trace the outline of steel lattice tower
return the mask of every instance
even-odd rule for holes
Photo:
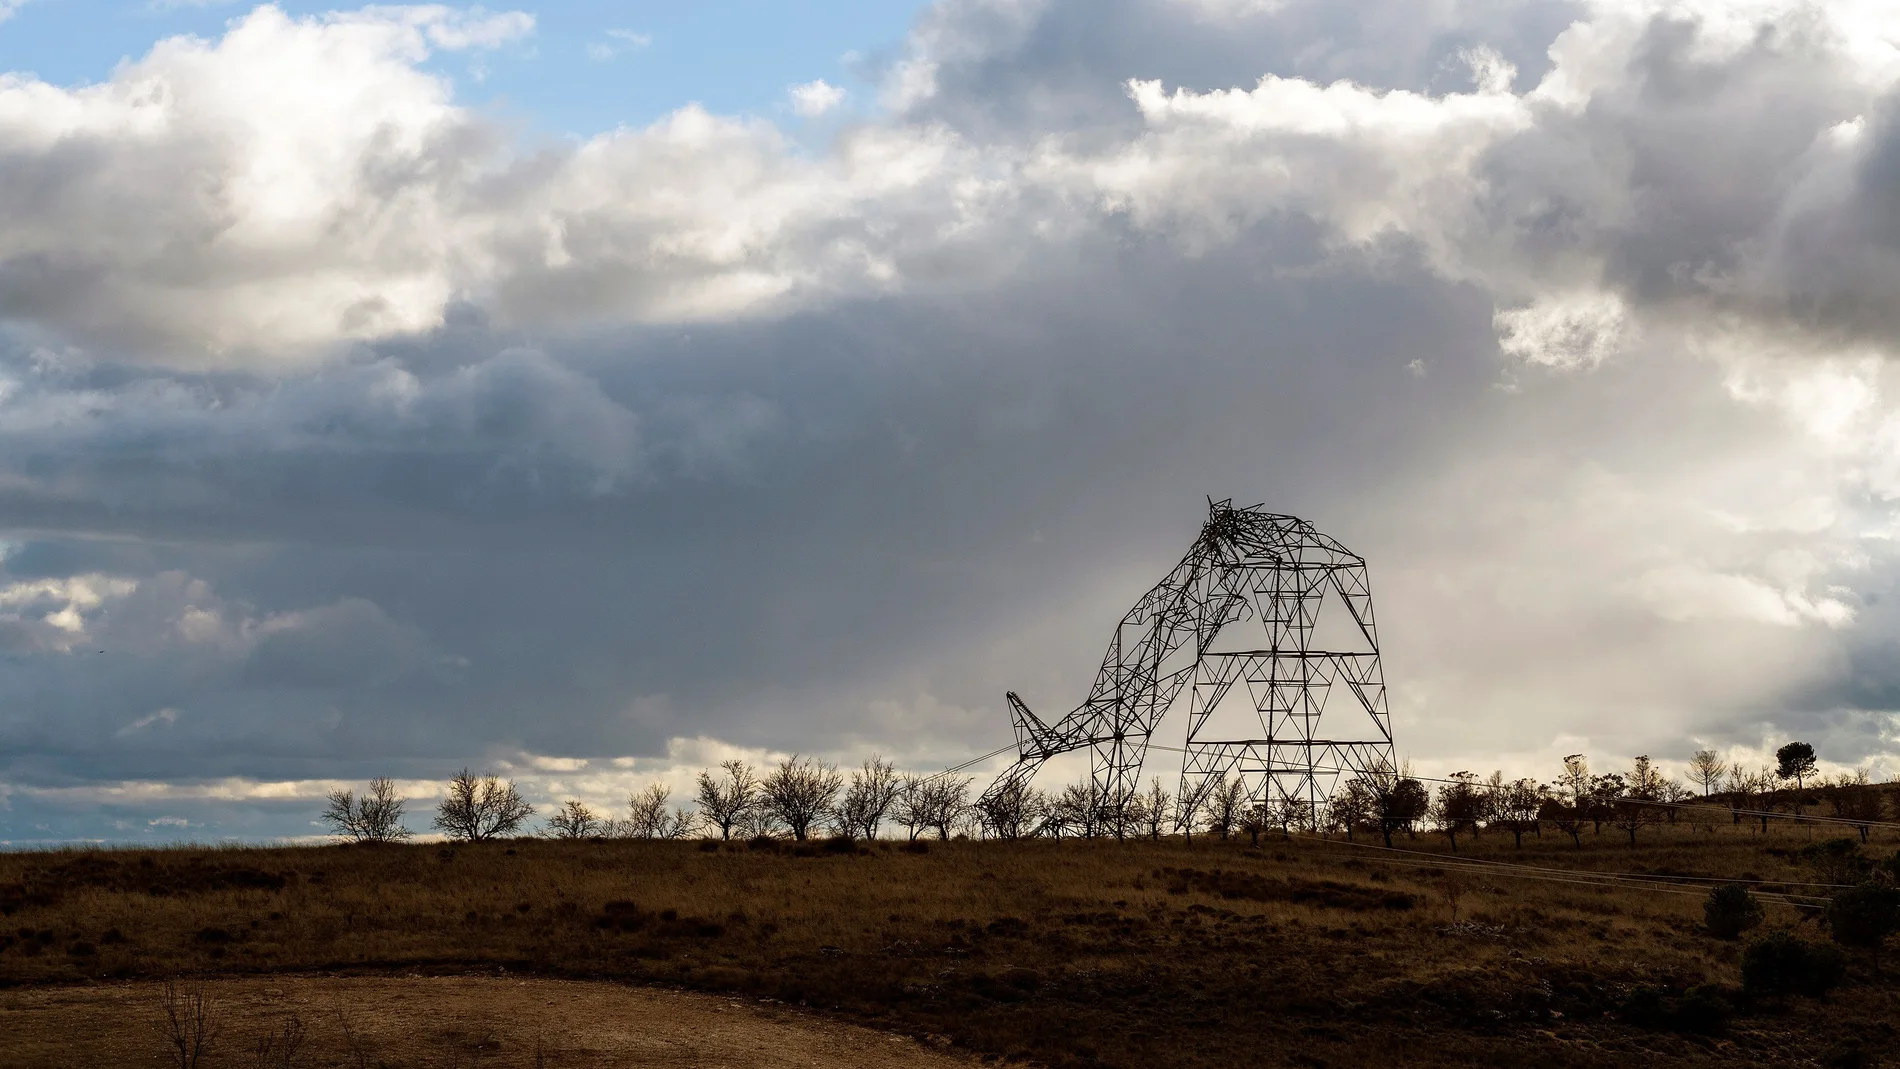
[[[1199,799],[1217,777],[1239,775],[1254,801],[1325,802],[1340,771],[1396,767],[1365,560],[1298,518],[1211,500],[1208,518],[1193,546],[1171,572],[1133,607],[1116,628],[1086,701],[1053,724],[1044,724],[1013,691],[1008,695],[1020,758],[994,781],[983,798],[1025,788],[1045,760],[1088,747],[1097,805],[1110,818],[1125,813],[1135,793],[1151,736],[1162,718],[1186,694],[1187,727],[1179,797]],[[1260,734],[1239,740],[1202,738],[1209,716],[1243,682]],[[1312,643],[1330,592],[1332,606],[1344,606],[1358,650],[1319,649]],[[1322,736],[1319,723],[1331,700],[1328,728],[1346,727],[1343,739]],[[1260,627],[1228,629],[1250,619]]]

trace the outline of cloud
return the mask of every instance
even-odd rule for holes
[[[0,534],[0,775],[10,801],[0,836],[43,825],[78,837],[168,814],[236,834],[306,833],[313,797],[379,773],[423,786],[466,764],[517,774],[540,797],[609,802],[643,776],[674,781],[723,754],[888,752],[916,768],[945,766],[1006,742],[1005,688],[1058,711],[1086,692],[1102,631],[1184,550],[1209,493],[1303,514],[1371,560],[1401,747],[1425,770],[1503,766],[1535,775],[1566,753],[1756,752],[1772,738],[1814,738],[1833,762],[1896,762],[1898,616],[1881,595],[1900,567],[1900,384],[1892,344],[1895,25],[1879,5],[1191,3],[1171,0],[945,0],[875,77],[884,109],[813,149],[766,121],[685,107],[655,123],[573,142],[524,139],[458,100],[427,59],[528,31],[430,7],[298,17],[260,8],[215,40],[167,40],[93,87],[0,82]]]
[[[139,718],[119,730],[115,735],[122,736],[130,735],[144,730],[155,724],[162,724],[169,727],[176,723],[177,713],[176,709],[164,708]]]
[[[623,29],[608,29],[605,35],[607,40],[587,43],[586,50],[589,58],[598,61],[609,61],[626,52],[648,48],[653,42],[650,34],[631,31]]]
[[[843,101],[846,95],[844,89],[829,84],[822,79],[792,86],[788,91],[793,111],[801,117],[814,118],[822,116],[837,108]]]

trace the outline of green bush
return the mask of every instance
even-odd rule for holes
[[[1744,951],[1742,965],[1743,990],[1750,995],[1776,995],[1793,994],[1820,996],[1839,984],[1845,972],[1845,958],[1836,947],[1806,942],[1785,931],[1776,931],[1750,944]]]
[[[1711,934],[1724,939],[1736,939],[1744,932],[1759,925],[1763,918],[1763,909],[1755,897],[1742,884],[1726,884],[1712,890],[1705,903],[1705,926]]]

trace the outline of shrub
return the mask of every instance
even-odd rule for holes
[[[1619,1013],[1626,1020],[1640,1027],[1691,1033],[1713,1034],[1721,1031],[1732,1014],[1732,1008],[1719,989],[1712,985],[1697,985],[1679,994],[1654,986],[1640,986],[1630,991],[1619,1007]]]
[[[1845,961],[1840,951],[1832,946],[1805,942],[1785,931],[1776,931],[1752,943],[1744,951],[1742,966],[1743,990],[1751,995],[1800,994],[1819,997],[1838,985],[1844,973]]]
[[[1736,939],[1744,932],[1757,927],[1763,920],[1763,907],[1743,884],[1726,884],[1712,889],[1705,903],[1705,925],[1710,934],[1723,939]]]
[[[1836,943],[1870,950],[1877,969],[1881,946],[1892,933],[1900,929],[1900,888],[1880,882],[1868,881],[1836,893],[1830,902],[1826,914],[1831,936]]]
[[[1824,883],[1851,884],[1863,880],[1871,865],[1862,855],[1860,845],[1855,839],[1842,837],[1816,842],[1802,848],[1798,855]]]

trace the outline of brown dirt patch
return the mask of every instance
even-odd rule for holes
[[[617,1069],[621,1067],[729,1067],[735,1069],[798,1067],[961,1069],[973,1063],[901,1036],[839,1023],[774,1004],[600,982],[476,977],[363,978],[274,976],[206,981],[216,1032],[205,1069],[260,1065],[258,1042],[296,1020],[305,1037],[294,1064],[301,1067],[545,1066],[549,1069]],[[0,1068],[63,1069],[165,1064],[161,1027],[162,984],[138,983],[11,990],[0,994]]]

